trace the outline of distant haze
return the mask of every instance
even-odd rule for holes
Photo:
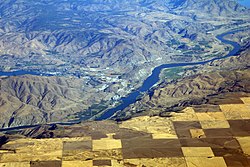
[[[248,7],[249,9],[250,7],[250,0],[238,0],[239,3],[243,5]]]

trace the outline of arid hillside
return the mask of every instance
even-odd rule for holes
[[[34,124],[50,122],[63,120],[70,115],[83,110],[87,105],[83,98],[83,92],[81,86],[83,81],[78,79],[71,78],[57,77],[48,77],[30,76],[26,76],[8,77],[4,77],[0,79],[0,110],[1,116],[0,121],[1,127],[8,127],[22,125]]]
[[[222,93],[233,92],[242,92],[249,93],[250,89],[250,71],[249,67],[250,57],[250,50],[248,48],[238,56],[212,62],[203,66],[196,67],[191,70],[186,70],[182,78],[174,80],[168,83],[168,80],[164,81],[155,88],[153,89],[151,93],[144,95],[141,100],[139,100],[134,104],[130,106],[123,111],[118,112],[114,118],[117,119],[125,119],[133,117],[134,113],[136,115],[155,115],[162,114],[169,111],[173,110],[177,110],[182,107],[186,106],[190,104],[201,104],[206,103],[211,96],[215,96]]]
[[[108,166],[117,167],[180,167],[249,167],[250,163],[250,152],[249,148],[250,136],[250,130],[249,126],[250,120],[250,94],[243,94],[239,92],[233,94],[229,93],[223,94],[219,94],[223,99],[210,98],[215,103],[212,105],[195,105],[186,107],[178,113],[170,111],[168,117],[150,116],[140,116],[126,121],[118,122],[113,121],[85,122],[71,126],[54,125],[46,126],[38,126],[34,128],[26,129],[16,132],[8,132],[0,135],[0,166],[23,167],[84,167]]]

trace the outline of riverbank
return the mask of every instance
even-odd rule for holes
[[[116,112],[124,109],[130,105],[136,102],[138,98],[143,93],[145,93],[150,90],[151,87],[156,84],[159,80],[159,76],[162,69],[167,68],[171,68],[178,67],[202,65],[215,60],[223,59],[228,57],[233,56],[240,50],[240,45],[236,42],[231,41],[224,39],[224,36],[241,31],[239,30],[235,30],[237,31],[233,31],[227,32],[217,36],[217,39],[221,40],[223,43],[232,45],[233,46],[233,50],[232,50],[226,55],[219,58],[213,58],[213,59],[201,62],[185,63],[165,64],[157,67],[153,70],[151,75],[144,81],[142,86],[134,92],[130,93],[127,97],[121,98],[121,104],[113,108],[107,110],[101,113],[103,115],[101,115],[94,120],[104,120],[109,118],[116,113]],[[1,129],[0,131],[8,131],[19,130],[34,127],[39,125],[31,125],[29,126],[24,126],[9,128]],[[82,119],[74,121],[65,123],[55,123],[45,124],[48,125],[58,124],[65,125],[70,125],[78,123],[82,121]]]
[[[157,67],[153,70],[151,75],[144,81],[142,86],[138,89],[130,94],[126,97],[121,99],[121,104],[116,107],[103,112],[101,116],[95,119],[96,120],[104,120],[109,118],[113,116],[117,111],[122,110],[129,106],[137,101],[139,95],[146,92],[150,90],[150,88],[156,84],[160,79],[160,74],[163,69],[167,68],[171,68],[188,66],[192,66],[203,65],[210,62],[217,60],[224,59],[235,55],[240,51],[241,47],[237,42],[231,41],[223,38],[226,36],[240,31],[242,30],[236,30],[234,31],[226,32],[215,37],[217,38],[217,39],[226,44],[233,46],[233,48],[227,55],[220,57],[215,58],[208,60],[199,62],[185,63],[164,64]]]

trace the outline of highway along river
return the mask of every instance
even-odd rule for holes
[[[165,68],[171,68],[178,67],[191,66],[202,65],[213,61],[222,59],[236,55],[240,50],[241,46],[236,42],[224,39],[225,35],[233,34],[243,30],[234,30],[236,31],[232,31],[221,34],[217,36],[217,39],[226,44],[230,44],[234,48],[226,55],[218,58],[214,58],[210,60],[200,62],[182,63],[164,64],[157,67],[153,70],[151,75],[144,81],[142,86],[133,92],[131,93],[126,97],[121,98],[121,103],[117,106],[113,108],[107,110],[103,112],[101,116],[97,117],[96,120],[103,120],[108,119],[112,116],[118,111],[124,109],[130,105],[136,102],[136,101],[141,94],[146,92],[150,90],[150,88],[158,82],[160,78],[159,77],[161,70]],[[0,76],[3,75],[12,76],[29,74],[34,75],[38,75],[35,71],[35,73],[27,71],[22,71],[20,72],[16,71],[14,72],[0,72]],[[8,131],[17,130],[34,127],[38,126],[40,125],[28,125],[26,126],[22,126],[10,128],[0,129],[0,133],[2,131]],[[81,122],[81,117],[80,119],[75,121],[64,123],[59,123],[57,124],[66,125],[70,125]],[[54,123],[50,124],[47,125],[53,125]]]

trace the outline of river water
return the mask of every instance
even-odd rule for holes
[[[126,97],[121,98],[121,103],[117,106],[113,108],[109,109],[103,113],[100,117],[96,118],[96,120],[103,120],[108,119],[116,113],[116,112],[124,109],[130,105],[136,102],[139,97],[142,93],[148,92],[160,79],[159,76],[162,69],[167,68],[181,67],[188,66],[204,65],[205,64],[213,61],[222,59],[236,55],[239,50],[240,52],[241,46],[236,42],[231,41],[223,38],[226,37],[224,36],[231,34],[241,31],[242,30],[234,30],[236,31],[232,31],[221,34],[217,36],[217,39],[226,44],[233,46],[233,48],[227,55],[209,60],[205,61],[198,62],[184,63],[180,63],[164,64],[157,67],[153,70],[151,75],[143,82],[142,86],[133,92],[131,93]],[[4,72],[0,72],[0,76],[3,75],[12,76],[29,74],[34,75],[40,75],[40,74],[36,72],[26,71],[17,71],[13,72],[7,72],[9,73]],[[0,133],[2,131],[9,131],[22,129],[34,127],[39,125],[30,125],[26,126],[23,126],[10,128],[0,129]],[[65,123],[59,123],[57,124],[66,125],[70,125],[81,122],[81,117],[79,120],[71,122]],[[50,125],[54,125],[52,124],[47,124]]]
[[[223,59],[234,55],[240,50],[241,46],[236,42],[230,41],[223,38],[224,36],[238,32],[240,30],[236,30],[236,31],[227,32],[217,36],[217,40],[218,39],[223,42],[223,43],[232,45],[233,47],[233,49],[226,55],[222,57],[214,58],[210,60],[200,62],[182,63],[164,64],[157,67],[153,70],[151,75],[144,81],[142,86],[138,89],[127,96],[128,97],[121,98],[121,104],[114,108],[109,109],[98,118],[95,120],[104,120],[109,118],[117,112],[117,111],[125,109],[125,108],[134,103],[135,103],[140,94],[145,92],[149,91],[152,86],[156,84],[160,79],[159,76],[161,72],[162,69],[168,68],[181,67],[188,66],[203,65],[207,63],[211,62],[215,60]]]
[[[0,76],[16,76],[25,75],[29,75],[44,76],[52,76],[51,74],[47,74],[36,71],[19,70],[15,71],[12,71],[8,72],[0,71]]]

